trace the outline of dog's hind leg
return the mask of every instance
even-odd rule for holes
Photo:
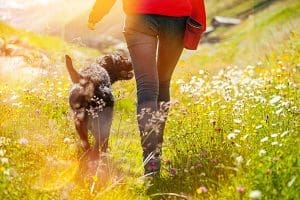
[[[98,113],[98,116],[89,120],[91,122],[90,127],[90,129],[95,139],[95,143],[93,149],[93,153],[92,157],[95,159],[98,159],[101,152],[106,152],[108,147],[108,143],[111,126],[112,122],[113,114],[113,107],[105,107],[102,111]]]

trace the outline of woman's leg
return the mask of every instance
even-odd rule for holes
[[[168,102],[170,98],[169,95],[169,87],[171,76],[182,50],[182,36],[178,38],[175,24],[168,25],[169,21],[161,21],[163,17],[148,15],[140,15],[140,17],[132,16],[127,18],[125,24],[124,33],[132,61],[137,85],[138,107],[137,105],[138,122],[141,135],[145,168],[145,173],[156,171],[158,171],[160,167],[160,160],[158,156],[160,155],[162,140],[162,133],[164,128],[165,122],[161,123],[161,112],[157,112],[159,102]],[[159,36],[160,44],[159,43],[158,61],[156,60],[158,35]],[[154,158],[148,158],[153,154]],[[165,27],[160,27],[162,23]]]
[[[183,36],[185,28],[186,19],[185,17],[181,18],[175,18],[177,19],[166,17],[162,17],[160,29],[159,36],[158,57],[157,64],[159,83],[158,108],[163,116],[165,120],[160,122],[159,127],[160,127],[159,138],[159,142],[161,147],[163,140],[163,134],[168,113],[169,108],[170,94],[170,83],[173,72],[183,50]]]
[[[157,109],[157,101],[159,85],[157,72],[156,61],[157,41],[157,37],[155,36],[127,29],[124,33],[130,54],[133,65],[135,76],[137,88],[137,118],[140,132],[143,151],[144,161],[148,155],[156,149],[157,139],[155,127],[151,125],[153,125],[152,118]]]

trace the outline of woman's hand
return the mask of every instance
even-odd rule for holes
[[[95,30],[95,25],[108,13],[116,1],[117,0],[96,0],[96,1],[89,15],[88,26],[89,29],[91,30]]]
[[[91,30],[95,30],[95,26],[96,24],[92,22],[89,21],[88,24],[88,29]]]

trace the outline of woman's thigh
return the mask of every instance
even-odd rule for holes
[[[170,80],[173,72],[183,50],[183,39],[185,28],[186,21],[186,17],[175,18],[171,17],[164,17],[161,21],[159,36],[158,56],[157,65],[159,81],[162,83],[171,81]]]
[[[158,40],[156,34],[157,36],[156,22],[152,20],[151,16],[139,15],[135,15],[131,16],[128,16],[125,22],[124,34],[130,54],[135,74],[135,78],[137,83],[138,102],[156,100],[158,93],[158,77],[156,61],[157,43]]]

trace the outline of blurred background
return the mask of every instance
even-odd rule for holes
[[[13,76],[15,68],[22,69],[26,66],[33,70],[51,67],[63,63],[62,55],[69,53],[81,66],[88,60],[105,53],[118,50],[127,53],[127,49],[122,33],[124,18],[122,7],[122,1],[118,0],[110,12],[97,24],[95,32],[87,28],[88,15],[95,1],[94,0],[0,0],[0,77],[7,79],[9,73]],[[197,51],[185,50],[178,65],[183,66],[189,66],[182,70],[178,69],[180,75],[185,74],[189,77],[201,68],[214,73],[220,69],[229,65],[236,65],[240,66],[252,65],[263,60],[272,52],[288,41],[291,36],[299,30],[299,2],[294,0],[206,0],[207,20],[207,32],[202,36],[201,44]],[[65,69],[57,66],[55,71]],[[31,71],[31,75],[36,73]],[[14,64],[10,64],[13,60]]]
[[[123,15],[121,2],[119,0],[109,14],[98,25],[95,31],[88,30],[87,23],[88,15],[95,1],[93,0],[84,0],[86,1],[78,0],[0,0],[0,20],[2,20],[17,28],[42,34],[58,36],[68,41],[77,43],[82,42],[90,47],[103,48],[108,45],[119,43],[122,38]]]

